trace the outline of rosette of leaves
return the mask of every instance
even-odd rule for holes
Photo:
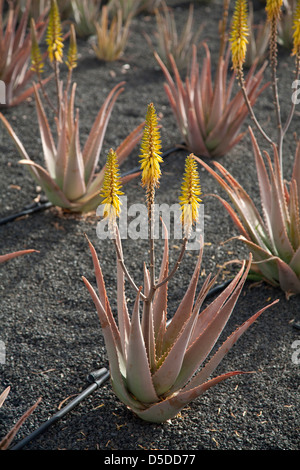
[[[33,86],[27,86],[34,75],[34,71],[30,69],[31,46],[31,38],[30,34],[27,30],[28,21],[30,14],[30,8],[31,4],[30,0],[26,1],[26,7],[22,13],[21,20],[19,17],[20,13],[20,9],[19,5],[14,5],[14,2],[9,2],[9,7],[6,20],[4,18],[4,1],[0,0],[0,79],[5,85],[5,103],[2,103],[3,107],[9,107],[16,106],[32,95],[34,90]],[[47,26],[47,22],[45,18],[46,10],[37,18],[36,31],[37,41],[41,41]],[[51,78],[51,76],[42,81],[45,83]]]
[[[300,142],[297,143],[291,178],[288,183],[283,176],[284,139],[295,111],[295,102],[292,102],[286,121],[282,123],[276,73],[277,63],[277,24],[280,17],[282,2],[267,1],[266,9],[271,32],[270,39],[270,63],[272,78],[272,86],[277,138],[275,142],[262,128],[253,110],[249,101],[243,78],[243,67],[246,50],[246,38],[244,25],[247,20],[246,13],[246,2],[242,0],[237,0],[235,8],[235,19],[232,32],[232,47],[233,61],[245,100],[257,129],[265,140],[271,147],[272,155],[267,151],[261,152],[253,131],[249,129],[256,166],[261,208],[261,212],[257,209],[257,205],[233,176],[218,162],[213,162],[219,173],[215,171],[204,162],[196,158],[214,177],[229,196],[231,205],[221,197],[220,199],[232,218],[240,233],[238,239],[245,243],[253,256],[251,271],[254,278],[263,280],[282,289],[288,299],[291,295],[300,293],[300,214],[299,210],[300,194]],[[295,76],[298,81],[300,70],[300,6],[299,1],[294,20],[294,40],[293,55],[295,55]]]
[[[214,283],[216,278],[207,277],[197,295],[197,286],[200,273],[203,248],[202,244],[188,289],[169,323],[168,314],[168,283],[175,274],[183,257],[191,226],[197,216],[197,208],[200,202],[200,189],[198,176],[192,154],[187,158],[181,199],[183,218],[186,222],[180,255],[173,268],[169,269],[168,233],[164,224],[165,240],[160,270],[156,278],[155,253],[153,231],[153,206],[155,190],[159,185],[161,158],[159,132],[154,107],[149,104],[141,150],[141,158],[142,184],[145,188],[148,211],[149,249],[149,269],[144,263],[144,276],[143,287],[137,286],[125,265],[121,241],[116,220],[120,212],[118,172],[113,151],[109,154],[108,169],[105,190],[103,194],[105,207],[104,215],[109,218],[111,233],[115,245],[117,257],[117,321],[109,301],[100,264],[94,246],[89,242],[95,273],[98,293],[87,279],[82,277],[96,307],[104,336],[109,362],[112,387],[118,398],[144,421],[161,422],[175,417],[183,407],[215,385],[230,377],[243,373],[239,371],[229,372],[212,378],[210,377],[222,359],[237,340],[259,316],[265,308],[256,313],[233,333],[212,356],[210,360],[206,360],[228,320],[242,290],[250,264],[245,268],[245,261],[233,280],[215,300],[201,311],[202,305],[209,290]],[[125,288],[126,278],[137,293],[131,316],[128,311]],[[113,208],[108,210],[107,203]]]

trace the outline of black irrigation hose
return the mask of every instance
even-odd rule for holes
[[[91,373],[87,378],[91,385],[88,387],[75,398],[66,405],[45,422],[37,429],[14,446],[9,449],[12,450],[19,450],[23,448],[23,447],[45,431],[49,426],[56,422],[64,416],[70,411],[85,398],[91,394],[95,390],[103,384],[110,376],[109,372],[106,368],[102,368],[98,370]]]
[[[12,222],[17,219],[21,217],[26,215],[30,215],[40,211],[45,210],[53,206],[52,202],[45,201],[47,202],[39,202],[28,205],[23,210],[18,213],[8,216],[4,218],[0,219],[0,225],[3,225],[7,223]],[[166,151],[162,154],[162,158],[165,160],[170,154],[183,149],[183,143],[182,145],[174,147]],[[120,175],[121,177],[125,177],[140,171],[140,167],[136,167]]]
[[[3,225],[7,223],[12,222],[18,218],[19,218],[26,215],[30,215],[36,212],[41,212],[39,211],[45,210],[49,208],[53,205],[51,202],[47,201],[45,202],[37,202],[29,205],[24,208],[21,212],[8,216],[4,218],[0,219],[0,225]]]

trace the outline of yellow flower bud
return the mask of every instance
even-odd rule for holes
[[[159,179],[161,175],[160,164],[163,160],[161,156],[161,143],[157,117],[153,103],[148,105],[146,117],[146,122],[142,139],[141,148],[141,161],[140,159],[142,174],[142,185],[148,189],[151,187],[153,188],[159,186]]]
[[[235,6],[235,10],[234,10],[232,27],[230,39],[231,45],[232,58],[233,68],[236,70],[241,69],[245,60],[248,40],[247,39],[249,32],[247,20],[247,5],[245,0],[237,0]]]
[[[108,219],[113,225],[120,213],[120,206],[121,204],[119,196],[124,194],[121,190],[122,184],[121,186],[120,177],[116,153],[111,149],[110,150],[107,157],[106,168],[105,172],[103,185],[100,194],[103,198],[102,204],[104,205],[104,212],[103,217]]]
[[[46,41],[48,45],[48,49],[49,57],[50,62],[56,61],[58,62],[62,62],[63,50],[62,34],[62,30],[59,11],[58,6],[56,0],[51,0],[51,6],[49,14],[49,23],[48,25]]]
[[[181,191],[181,195],[179,199],[182,211],[181,218],[182,223],[186,228],[188,232],[194,222],[196,222],[198,218],[198,210],[201,199],[198,197],[201,195],[201,191],[197,166],[193,153],[186,158],[185,167],[185,171],[182,184]]]

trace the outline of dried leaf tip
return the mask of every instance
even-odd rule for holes
[[[181,195],[179,199],[182,211],[181,218],[182,223],[185,228],[188,233],[191,227],[192,227],[193,223],[197,221],[198,217],[198,210],[201,200],[199,196],[201,195],[201,190],[198,171],[196,162],[193,153],[186,157],[185,166],[185,171],[182,184],[181,191]]]
[[[36,28],[34,19],[32,17],[30,26],[31,44],[31,70],[33,70],[36,74],[40,75],[44,70],[44,64],[41,52],[39,46],[36,33]]]
[[[267,14],[267,18],[271,23],[274,19],[276,21],[279,19],[281,11],[282,3],[283,5],[283,0],[267,0],[266,3],[266,9],[265,7]]]
[[[75,29],[74,24],[71,24],[70,29],[70,42],[67,59],[66,64],[70,71],[71,70],[77,67],[77,46]]]
[[[63,48],[62,34],[62,30],[59,11],[58,6],[56,0],[51,0],[51,5],[49,15],[49,21],[48,25],[46,41],[48,45],[48,49],[49,59],[52,63],[54,61],[58,62],[62,62]]]
[[[233,17],[233,21],[232,25],[230,38],[233,68],[237,71],[242,69],[243,64],[245,60],[248,40],[247,39],[249,32],[247,15],[248,15],[247,9],[247,5],[245,0],[236,0],[235,7]]]
[[[300,53],[300,1],[298,0],[296,8],[294,13],[293,24],[293,46],[292,55],[299,55]]]
[[[157,115],[153,103],[149,103],[145,121],[146,121],[141,145],[141,161],[140,159],[142,174],[142,185],[148,189],[160,186],[159,185],[159,179],[161,175],[160,165],[163,161],[161,154],[161,143]]]
[[[103,185],[100,194],[104,198],[102,202],[104,206],[104,210],[103,217],[108,219],[113,225],[120,213],[120,208],[121,202],[119,196],[124,194],[121,190],[122,185],[121,184],[119,171],[116,152],[111,149],[110,150],[107,157],[106,168],[105,172]]]

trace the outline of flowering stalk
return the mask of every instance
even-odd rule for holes
[[[265,139],[272,145],[272,140],[264,131],[261,127],[254,113],[252,105],[249,99],[245,84],[243,72],[243,66],[246,56],[248,29],[247,8],[245,0],[237,0],[235,6],[233,21],[230,39],[232,56],[233,68],[235,70],[238,81],[244,96],[245,102],[249,111],[251,118]]]
[[[185,167],[185,172],[181,190],[180,203],[182,211],[182,216],[181,218],[184,229],[185,237],[188,238],[192,227],[193,223],[197,221],[198,217],[198,210],[201,200],[199,197],[201,193],[201,190],[199,181],[199,177],[196,166],[197,165],[193,154],[191,154],[186,158]]]
[[[40,88],[42,92],[44,97],[54,112],[55,108],[48,95],[45,89],[44,84],[42,80],[42,74],[44,70],[44,62],[37,39],[35,20],[32,16],[30,25],[31,45],[31,70],[36,74]]]
[[[67,93],[69,89],[71,84],[72,74],[73,69],[77,67],[77,46],[75,28],[74,24],[71,24],[70,29],[70,43],[67,57],[66,64],[68,68],[67,88]]]
[[[59,9],[56,0],[51,0],[51,5],[49,15],[49,21],[46,40],[48,47],[49,60],[54,67],[56,83],[57,90],[57,94],[58,106],[57,113],[59,113],[60,107],[61,94],[60,90],[59,81],[59,63],[63,63],[63,45],[62,30]]]
[[[120,178],[120,174],[118,165],[116,152],[110,149],[107,158],[106,166],[103,185],[101,190],[100,195],[103,199],[102,204],[104,204],[104,210],[103,217],[108,218],[111,229],[114,231],[116,222],[116,218],[120,215],[120,206],[121,204],[119,196],[124,194],[121,190],[122,186]]]
[[[163,160],[161,156],[161,143],[157,117],[154,105],[151,102],[148,106],[146,117],[146,121],[141,145],[141,161],[142,178],[141,180],[142,186],[146,188],[146,193],[148,209],[148,222],[150,251],[150,271],[151,287],[149,295],[149,299],[153,295],[155,280],[155,267],[154,244],[154,210],[155,188],[159,186],[159,180],[161,175],[160,164]]]

